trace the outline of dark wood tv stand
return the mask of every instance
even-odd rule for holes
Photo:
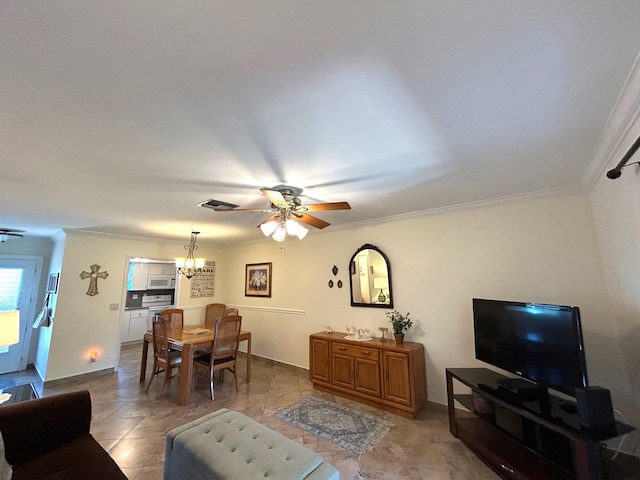
[[[569,413],[560,408],[561,398],[547,394],[542,401],[534,399],[519,399],[506,390],[498,388],[498,380],[508,378],[486,368],[447,368],[446,372],[449,424],[451,433],[458,438],[502,478],[522,480],[616,480],[627,478],[627,472],[615,462],[602,457],[600,447],[601,442],[633,430],[632,426],[617,422],[615,430],[607,432],[593,432],[581,429],[577,413]],[[466,408],[468,412],[455,408],[455,401]],[[471,393],[453,393],[463,390],[467,391],[470,387]]]

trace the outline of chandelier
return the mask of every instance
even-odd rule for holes
[[[273,216],[277,218],[264,223],[259,226],[264,235],[268,237],[271,236],[275,241],[280,242],[284,241],[287,235],[295,235],[301,240],[307,235],[308,229],[296,221],[291,218],[292,213],[290,208],[281,208],[278,214]]]
[[[198,275],[202,272],[205,262],[205,258],[195,258],[194,253],[198,248],[196,241],[197,235],[201,233],[192,231],[191,236],[190,243],[184,246],[187,251],[187,257],[176,257],[175,260],[178,272],[184,275],[188,279]]]

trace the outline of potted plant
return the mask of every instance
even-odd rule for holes
[[[403,315],[396,310],[389,312],[385,312],[392,326],[397,345],[401,345],[404,339],[404,335],[407,330],[413,326],[413,322],[410,318],[410,314],[408,311],[406,315]]]

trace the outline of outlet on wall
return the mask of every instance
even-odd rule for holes
[[[119,304],[117,303],[111,303],[109,306],[109,310],[112,311],[117,311],[119,308]]]

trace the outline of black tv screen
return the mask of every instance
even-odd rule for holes
[[[479,299],[473,299],[473,309],[476,358],[480,360],[533,381],[540,385],[574,396],[576,387],[587,387],[588,383],[579,308],[567,306]]]

